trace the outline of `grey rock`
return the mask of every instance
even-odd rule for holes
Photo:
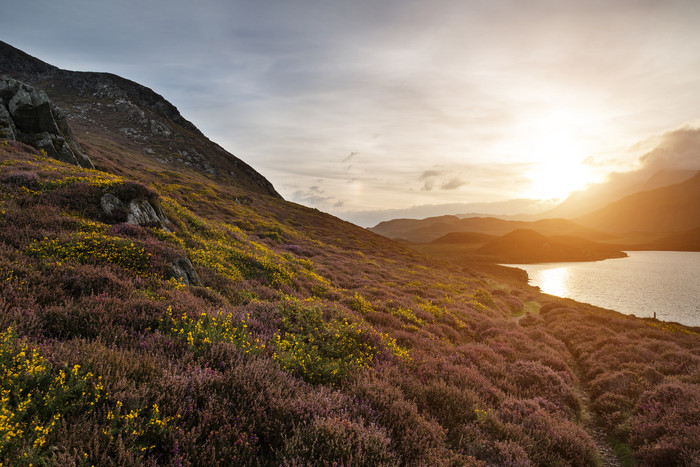
[[[151,227],[159,227],[168,232],[170,231],[167,226],[171,223],[160,207],[156,203],[156,207],[146,199],[141,198],[137,199],[125,200],[121,199],[110,193],[106,193],[100,199],[100,207],[104,214],[113,222],[126,222],[133,225]]]
[[[181,281],[190,286],[196,286],[201,284],[199,277],[190,260],[186,258],[180,258],[172,265],[173,277]]]
[[[3,78],[0,81],[0,130],[5,138],[20,141],[33,146],[38,149],[43,149],[48,155],[61,161],[88,168],[95,168],[90,159],[81,149],[71,129],[64,112],[59,108],[52,104],[45,92],[13,79]]]
[[[0,100],[0,138],[12,140],[16,140],[17,129],[12,118],[4,104]]]
[[[238,197],[234,197],[234,202],[241,205],[250,206],[253,204],[253,199],[248,196],[242,196]]]
[[[156,224],[161,225],[161,220],[155,210],[147,200],[131,200],[128,206],[127,222],[134,225],[139,225],[146,226]]]
[[[18,129],[25,133],[36,133],[47,132],[55,134],[59,133],[52,111],[50,102],[47,95],[42,91],[37,90],[24,85],[19,85],[14,95],[8,103],[8,109]]]
[[[154,120],[150,120],[150,129],[152,134],[159,136],[170,137],[173,133],[169,126],[164,123]]]
[[[171,223],[159,206],[155,207],[147,200],[143,199],[135,199],[130,201],[128,207],[127,222],[134,225],[149,226],[157,226],[168,232],[170,231],[166,226]]]
[[[148,120],[145,115],[144,111],[130,101],[126,99],[122,98],[115,99],[115,109],[120,112],[127,114],[129,119],[135,123],[142,126],[148,126]]]
[[[117,215],[121,212],[125,212],[125,207],[123,202],[118,198],[110,193],[106,193],[101,197],[100,201],[100,205],[102,209],[108,216],[112,217]]]

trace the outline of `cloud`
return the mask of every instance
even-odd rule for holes
[[[447,191],[451,190],[455,190],[468,183],[458,177],[452,177],[446,180],[439,180],[445,175],[449,173],[454,173],[454,171],[449,171],[432,169],[422,172],[418,179],[419,181],[423,181],[423,186],[421,187],[421,191],[431,191],[437,187],[441,190]]]
[[[291,196],[291,200],[305,205],[317,206],[326,205],[335,201],[333,197],[325,195],[325,191],[318,186],[314,185],[306,189],[298,189],[293,192]]]
[[[424,180],[428,178],[440,176],[443,174],[443,171],[437,170],[426,170],[420,175],[419,180]]]
[[[639,160],[642,166],[646,170],[676,169],[695,170],[700,170],[700,128],[695,128],[687,126],[682,128],[664,133],[661,137],[656,147],[642,156]]]
[[[453,177],[448,181],[442,184],[440,187],[441,190],[454,190],[459,188],[467,183],[467,182],[460,179],[456,177]]]
[[[344,208],[345,201],[332,194],[327,193],[326,189],[319,185],[312,185],[307,188],[301,188],[297,187],[285,186],[286,190],[293,190],[289,199],[294,202],[308,206],[329,210]]]
[[[205,0],[195,8],[184,0],[167,0],[107,2],[38,0],[13,4],[13,15],[0,15],[2,39],[46,61],[65,68],[114,72],[148,86],[169,100],[204,133],[267,177],[286,198],[316,207],[362,210],[469,201],[478,202],[520,197],[529,184],[527,154],[538,131],[542,115],[559,113],[583,128],[579,140],[592,142],[588,164],[601,171],[631,167],[633,157],[624,151],[630,143],[697,117],[700,100],[696,78],[700,73],[697,49],[688,45],[700,43],[700,2],[688,0],[661,2],[630,0],[575,2],[530,1],[525,9],[521,1],[387,0],[381,2]],[[642,163],[649,170],[655,167],[696,167],[697,129],[664,134],[656,148],[650,148]],[[20,17],[32,17],[32,28],[15,19]]]
[[[358,155],[358,152],[352,152],[341,161],[343,162],[348,162],[352,159],[357,155]]]

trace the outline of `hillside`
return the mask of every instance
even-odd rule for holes
[[[695,171],[678,169],[666,169],[657,171],[645,177],[643,173],[636,174],[632,173],[627,176],[619,174],[606,182],[592,185],[581,191],[574,192],[564,201],[552,209],[540,214],[538,218],[564,218],[573,219],[603,208],[609,204],[636,193],[655,189],[682,182],[694,176]]]
[[[25,57],[13,65],[12,78],[28,81],[64,108],[73,136],[96,169],[62,161],[20,141],[0,139],[0,404],[0,463],[11,465],[346,465],[369,466],[420,465],[615,465],[620,459],[645,465],[694,465],[700,457],[700,330],[633,317],[545,295],[519,281],[504,282],[460,265],[434,261],[396,242],[313,209],[284,201],[249,167],[211,144],[150,92],[120,78],[96,74],[70,74]],[[159,136],[118,110],[116,98],[68,82],[91,77],[119,88],[155,127],[166,124],[171,136]],[[156,158],[156,144],[183,152],[195,145],[202,158],[191,163]],[[138,128],[145,140],[122,128]]]
[[[493,256],[495,262],[508,263],[568,262],[573,261],[592,261],[627,256],[619,248],[570,236],[545,236],[532,230],[520,229],[491,240],[477,250],[477,254]]]
[[[483,244],[497,237],[492,235],[474,232],[452,232],[432,241],[431,243],[438,244]]]
[[[700,228],[696,228],[682,233],[668,236],[652,242],[632,246],[631,249],[646,250],[658,250],[681,251],[700,251]]]
[[[248,165],[205,137],[193,124],[182,117],[176,107],[155,92],[139,84],[109,73],[83,72],[61,70],[0,41],[0,76],[5,75],[41,89],[66,116],[75,132],[80,134],[81,143],[99,168],[113,173],[136,176],[145,171],[188,173],[193,172],[207,179],[237,187],[249,192],[279,196],[270,182]]]
[[[603,208],[574,220],[579,223],[592,228],[610,232],[634,232],[679,233],[700,227],[700,172],[691,178],[683,182],[652,190],[640,192],[626,197]]]
[[[382,222],[369,230],[390,238],[400,238],[416,243],[428,243],[453,232],[470,232],[500,236],[519,229],[529,229],[545,235],[571,235],[594,241],[603,240],[611,236],[580,225],[572,221],[564,219],[546,219],[535,221],[517,221],[488,217],[460,218],[456,216],[438,216],[419,220],[409,219],[400,219]]]

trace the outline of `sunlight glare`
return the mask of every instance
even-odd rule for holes
[[[539,271],[541,279],[541,290],[545,293],[558,296],[566,296],[567,288],[566,284],[567,280],[568,271],[566,267],[557,267],[559,268],[546,269]]]
[[[540,121],[540,127],[545,129],[540,132],[535,132],[531,140],[530,159],[533,163],[533,168],[525,174],[531,181],[531,187],[526,196],[541,199],[564,199],[574,191],[582,189],[593,180],[590,168],[583,163],[586,157],[585,145],[581,138],[574,135],[567,125],[567,118],[555,114]]]

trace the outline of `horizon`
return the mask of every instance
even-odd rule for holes
[[[647,177],[664,168],[700,169],[697,83],[700,72],[699,52],[692,47],[700,38],[695,26],[700,18],[700,5],[686,0],[643,5],[630,1],[549,4],[537,1],[526,10],[511,1],[483,4],[476,2],[387,2],[380,5],[349,4],[275,3],[274,8],[244,3],[210,2],[197,10],[167,3],[99,5],[78,1],[58,6],[47,1],[15,6],[19,16],[29,8],[36,23],[30,30],[7,15],[1,20],[5,42],[59,68],[111,72],[148,86],[166,98],[210,138],[257,169],[289,200],[319,209],[360,225],[394,212],[409,216],[479,213],[494,215],[533,214],[584,187],[633,170]]]

